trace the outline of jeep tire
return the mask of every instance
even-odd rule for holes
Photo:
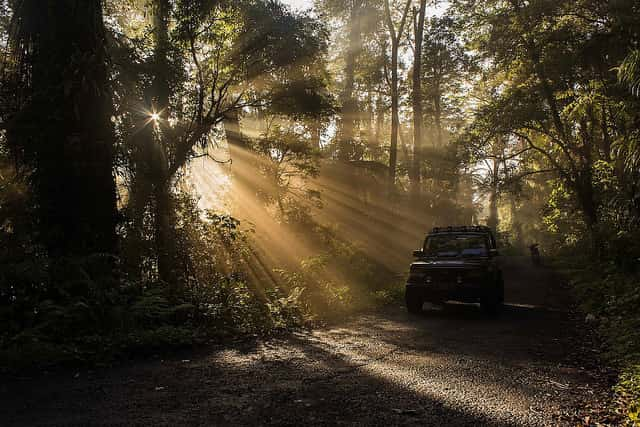
[[[422,312],[423,300],[420,296],[416,295],[412,292],[406,291],[405,295],[405,299],[407,311],[412,314],[418,314]]]
[[[503,293],[500,287],[488,291],[480,300],[481,309],[486,313],[490,315],[497,315],[501,311],[503,303]]]
[[[499,299],[500,304],[503,304],[504,302],[504,282],[501,276],[500,278],[498,287]]]

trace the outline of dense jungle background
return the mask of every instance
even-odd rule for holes
[[[411,253],[433,225],[486,224],[496,230],[503,256],[528,254],[528,246],[538,242],[546,267],[553,266],[569,283],[588,328],[596,328],[604,343],[603,359],[621,372],[616,394],[631,419],[638,420],[640,384],[640,2],[633,0],[320,0],[290,4],[274,0],[0,0],[0,363],[8,369],[104,363],[134,355],[248,334],[266,334],[339,319],[349,314],[390,304],[401,297]]]

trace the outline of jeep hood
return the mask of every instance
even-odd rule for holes
[[[416,261],[411,264],[411,268],[424,269],[446,269],[450,268],[454,269],[461,268],[478,268],[487,265],[489,259],[481,258],[457,258],[453,259],[437,259]]]

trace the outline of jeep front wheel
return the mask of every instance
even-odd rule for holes
[[[407,309],[409,313],[416,314],[422,312],[423,302],[422,298],[419,297],[408,292],[405,296],[405,300]]]

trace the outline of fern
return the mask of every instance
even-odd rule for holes
[[[631,92],[636,96],[640,96],[640,50],[634,50],[627,56],[621,65],[617,69],[619,82],[628,86]]]

